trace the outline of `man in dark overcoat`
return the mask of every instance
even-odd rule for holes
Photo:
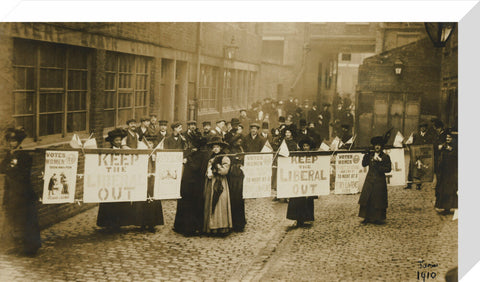
[[[388,199],[386,178],[385,173],[391,172],[391,161],[389,156],[383,152],[384,140],[383,136],[375,136],[371,140],[374,150],[366,153],[363,158],[362,163],[363,167],[369,166],[369,168],[358,203],[360,204],[359,217],[364,218],[363,225],[370,222],[376,224],[384,224],[386,217],[386,210],[388,206]]]
[[[260,152],[262,149],[265,143],[265,139],[258,134],[259,128],[260,130],[260,125],[257,123],[253,123],[251,124],[250,125],[250,134],[246,135],[243,141],[243,146],[242,146],[245,152]]]
[[[174,122],[171,126],[172,130],[172,134],[165,139],[164,144],[164,148],[167,149],[180,149],[182,150],[186,148],[187,142],[186,138],[180,133],[183,131],[182,124],[178,122]]]

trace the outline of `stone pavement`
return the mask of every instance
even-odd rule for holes
[[[234,233],[225,238],[209,237],[184,237],[172,231],[176,201],[163,201],[165,226],[158,226],[155,234],[143,232],[136,228],[123,228],[121,232],[113,234],[105,233],[95,225],[98,208],[94,208],[42,231],[43,247],[34,259],[0,254],[0,281],[144,281],[168,280],[217,281],[229,280],[238,281],[306,280],[329,281],[412,281],[417,280],[418,260],[423,259],[425,263],[438,264],[437,268],[429,269],[438,275],[433,281],[442,281],[447,270],[457,265],[457,221],[451,221],[452,215],[445,216],[437,215],[433,208],[434,194],[431,188],[420,190],[405,190],[399,187],[389,188],[389,207],[387,211],[387,224],[383,226],[367,225],[361,227],[358,216],[358,195],[331,195],[315,200],[315,221],[312,227],[297,229],[291,227],[293,222],[285,218],[287,204],[275,202],[270,199],[251,199],[246,201],[247,225],[245,233]]]

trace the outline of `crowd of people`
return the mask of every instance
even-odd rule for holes
[[[186,121],[186,131],[180,122],[169,123],[165,120],[160,120],[153,114],[148,118],[143,118],[138,122],[134,119],[127,121],[126,128],[116,128],[108,132],[106,139],[107,148],[118,149],[167,149],[183,151],[184,163],[180,191],[173,230],[188,237],[203,234],[224,236],[232,232],[242,232],[247,224],[243,194],[243,153],[257,153],[267,146],[276,152],[283,141],[290,151],[316,151],[322,141],[330,138],[330,125],[335,136],[341,135],[341,139],[351,138],[353,121],[348,107],[341,113],[337,112],[332,122],[329,104],[323,104],[323,110],[318,109],[315,103],[301,107],[296,99],[274,102],[267,98],[264,102],[254,104],[251,111],[241,109],[238,116],[228,121],[219,118],[214,124],[204,121],[200,130],[195,120]],[[4,204],[8,206],[6,217],[14,228],[11,234],[25,254],[34,254],[41,245],[35,203],[38,198],[33,191],[30,181],[31,158],[20,146],[26,135],[23,130],[10,128],[5,137],[10,149],[1,164],[1,172],[6,174]],[[413,136],[412,145],[433,144],[435,158],[436,188],[436,209],[446,215],[458,207],[457,160],[456,130],[445,129],[441,120],[434,119],[429,127],[427,123],[421,122],[418,131]],[[365,219],[362,223],[385,224],[388,203],[386,175],[391,169],[390,157],[382,151],[386,142],[385,135],[371,138],[372,149],[365,153],[361,165],[370,167],[358,202],[360,206],[359,216]],[[133,225],[154,233],[155,227],[164,223],[161,201],[153,198],[154,178],[149,176],[147,202],[127,202],[101,203],[98,210],[97,225],[113,232],[122,226]],[[314,197],[289,198],[286,218],[297,221],[295,226],[305,226],[306,222],[314,221]],[[406,190],[414,185],[421,190],[421,179],[411,170],[416,161],[411,161]],[[154,171],[155,162],[153,153],[149,160],[149,173]],[[276,188],[275,170],[272,179],[272,189]],[[339,111],[349,103],[339,103]]]

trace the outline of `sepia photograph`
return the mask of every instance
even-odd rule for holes
[[[459,22],[389,21],[333,22],[287,21],[191,21],[166,22],[114,21],[58,21],[18,22],[0,22],[0,113],[1,123],[0,210],[0,281],[408,281],[458,281],[458,66]]]

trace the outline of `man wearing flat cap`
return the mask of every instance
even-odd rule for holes
[[[122,149],[137,149],[138,143],[140,139],[140,137],[138,133],[137,132],[137,123],[135,119],[131,119],[126,122],[127,126],[127,136],[122,139]]]
[[[202,131],[202,135],[205,139],[206,137],[208,142],[211,138],[211,137],[215,136],[215,130],[214,132],[211,128],[211,122],[209,121],[205,121],[202,123],[203,133]]]
[[[260,125],[257,123],[251,123],[249,129],[250,127],[250,131],[249,134],[244,137],[243,142],[243,147],[245,152],[260,152],[265,144],[266,140],[258,134],[259,128],[260,130]]]
[[[193,147],[194,140],[198,139],[202,135],[198,128],[197,129],[197,125],[196,121],[192,120],[188,120],[190,121],[187,121],[187,131],[185,135],[186,141],[187,139],[188,145],[189,147]]]
[[[161,142],[170,135],[168,134],[167,130],[168,122],[167,120],[160,120],[159,123],[159,129],[157,137],[157,144]]]
[[[186,148],[187,142],[186,138],[181,134],[183,129],[181,123],[179,122],[175,122],[171,124],[172,132],[172,134],[165,139],[164,144],[164,148],[167,149],[180,149],[182,150]]]

